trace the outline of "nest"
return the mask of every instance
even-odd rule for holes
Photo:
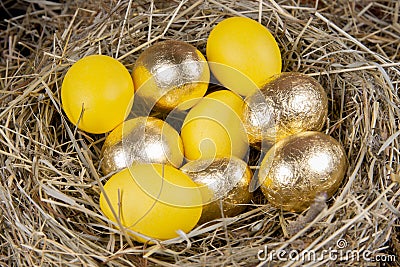
[[[400,266],[400,186],[400,84],[400,45],[399,2],[392,0],[370,1],[321,0],[243,1],[127,1],[2,1],[1,41],[0,81],[0,266],[7,266],[242,266],[293,266],[306,265],[343,266],[366,265],[368,259],[361,256],[363,252],[370,252],[369,259],[385,259],[386,266]],[[259,21],[273,33],[280,47],[284,64],[283,71],[298,71],[313,76],[324,86],[329,98],[329,118],[323,130],[344,144],[350,164],[345,179],[337,193],[326,202],[320,200],[302,214],[284,212],[271,206],[258,191],[244,213],[232,218],[224,218],[197,227],[186,236],[152,245],[137,243],[115,230],[99,209],[99,184],[106,181],[98,169],[100,152],[105,136],[83,133],[70,124],[60,106],[60,89],[63,77],[73,62],[87,55],[102,53],[117,58],[130,70],[142,50],[155,42],[167,39],[181,40],[192,44],[204,53],[209,32],[220,20],[232,16],[246,16]],[[292,253],[292,260],[262,259],[264,249]],[[352,257],[332,259],[323,255],[329,249],[341,249],[355,252]],[[320,263],[297,259],[294,252],[314,251]],[[260,155],[254,150],[251,155],[255,159]]]

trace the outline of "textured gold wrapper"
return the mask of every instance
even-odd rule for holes
[[[222,217],[222,211],[225,217],[230,217],[235,216],[242,212],[245,208],[245,204],[249,203],[253,195],[249,190],[249,186],[252,175],[251,171],[246,163],[241,159],[234,157],[228,158],[204,159],[189,162],[180,169],[192,178],[197,183],[201,186],[203,197],[203,211],[199,223],[203,223]]]
[[[340,143],[331,137],[322,133],[309,131],[296,134],[288,137],[276,143],[267,153],[260,166],[258,179],[263,193],[271,204],[284,210],[298,212],[308,208],[315,198],[317,194],[325,192],[330,197],[337,191],[344,177],[348,163],[345,152]]]
[[[272,80],[266,84],[256,93],[247,97],[243,109],[242,117],[244,125],[248,133],[250,144],[256,144],[265,141],[274,143],[290,135],[305,131],[317,131],[321,130],[326,120],[328,111],[328,99],[325,91],[319,83],[311,77],[300,73],[285,72],[275,76]]]
[[[163,163],[171,165],[175,167],[180,167],[183,160],[183,147],[181,138],[174,128],[167,123],[159,119],[152,117],[139,117],[127,121],[115,128],[107,137],[103,145],[102,150],[101,168],[105,176],[112,172],[117,171],[130,166],[133,162],[142,163]]]
[[[197,99],[203,96],[206,92],[210,77],[210,73],[208,65],[203,55],[193,46],[181,41],[168,40],[163,42],[158,43],[148,48],[140,55],[135,64],[134,69],[132,74],[137,95],[145,99],[149,103],[155,104],[155,107],[164,111],[170,111],[176,107],[183,110],[187,109],[194,105]]]

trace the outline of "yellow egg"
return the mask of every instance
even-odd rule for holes
[[[156,44],[146,49],[139,57],[136,62],[132,73],[136,94],[147,102],[147,105],[155,106],[155,108],[164,111],[170,111],[175,108],[186,110],[193,106],[198,98],[204,96],[208,87],[208,83],[210,78],[210,73],[208,65],[203,55],[193,46],[182,41],[168,40]]]
[[[132,79],[127,69],[117,60],[105,55],[91,55],[83,58],[76,62],[67,72],[62,83],[61,94],[62,106],[69,120],[79,128],[87,132],[98,134],[110,131],[123,122],[132,106],[134,94],[134,88]]]
[[[169,124],[157,118],[151,117],[138,117],[126,121],[115,128],[107,137],[102,147],[101,168],[104,175],[127,167],[134,163],[162,163],[169,164],[176,167],[180,167],[183,160],[183,145],[179,133]]]
[[[258,178],[261,186],[262,191],[270,203],[279,208],[289,211],[301,211],[308,208],[318,194],[322,193],[326,193],[327,197],[331,197],[339,187],[344,177],[348,163],[345,151],[339,142],[327,135],[319,132],[308,131],[296,134],[283,139],[275,144],[267,153],[260,166]]]
[[[202,158],[226,157],[235,156],[242,159],[246,154],[248,150],[248,142],[246,132],[239,116],[244,102],[238,95],[228,90],[222,90],[211,93],[202,99],[190,110],[185,118],[181,131],[181,135],[183,143],[186,158],[190,160],[194,160]]]
[[[125,169],[112,176],[104,185],[104,189],[114,211],[117,216],[124,227],[135,232],[130,234],[138,241],[143,242],[153,239],[167,240],[178,236],[177,230],[181,230],[186,233],[190,231],[197,223],[202,213],[202,198],[201,193],[198,187],[187,175],[171,166],[158,164],[134,164],[129,168]],[[100,207],[104,214],[111,220],[116,222],[115,216],[107,203],[105,196],[101,193],[100,198]]]
[[[203,223],[217,218],[221,218],[222,214],[226,217],[232,217],[238,215],[246,208],[246,204],[250,202],[252,195],[249,189],[249,185],[252,177],[252,173],[245,161],[234,157],[228,158],[218,158],[211,160],[205,159],[189,162],[180,169],[188,175],[197,183],[201,186],[201,190],[203,194],[203,202],[204,204],[202,214],[199,223]]]
[[[279,48],[272,34],[261,24],[249,18],[239,17],[233,17],[224,20],[214,27],[209,36],[207,41],[206,54],[212,72],[221,84],[239,94],[246,96],[254,92],[269,80],[270,77],[281,72],[282,62]]]

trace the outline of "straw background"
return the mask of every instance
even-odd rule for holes
[[[346,239],[348,250],[371,251],[375,254],[397,255],[397,262],[386,262],[387,266],[400,266],[400,126],[400,23],[399,18],[400,2],[395,0],[369,1],[326,0],[202,1],[162,1],[92,0],[78,1],[6,0],[1,2],[0,45],[0,266],[262,266],[256,255],[267,244],[269,249],[315,250],[317,254],[330,247],[335,248],[338,239]],[[342,143],[347,153],[350,165],[344,181],[338,192],[326,203],[316,203],[314,212],[299,214],[280,211],[268,204],[258,191],[246,212],[236,217],[217,220],[215,224],[199,226],[182,239],[171,240],[154,245],[143,245],[128,239],[113,227],[101,213],[98,203],[99,185],[107,180],[97,168],[104,135],[91,135],[76,129],[67,119],[61,109],[60,90],[63,77],[70,66],[84,56],[100,53],[118,58],[130,71],[139,54],[152,43],[167,39],[176,39],[191,43],[204,53],[208,34],[219,21],[230,16],[246,16],[259,21],[274,34],[281,49],[284,71],[298,71],[313,76],[324,86],[329,98],[329,118],[323,130]],[[361,261],[324,261],[317,263],[283,262],[268,263],[264,266],[367,266]],[[256,160],[257,151],[251,153]]]

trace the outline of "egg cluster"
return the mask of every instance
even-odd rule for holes
[[[281,209],[291,211],[302,211],[308,207],[318,193],[325,193],[330,197],[338,188],[344,176],[347,165],[346,153],[339,142],[319,131],[323,128],[328,114],[328,100],[324,88],[314,79],[301,73],[281,73],[282,61],[279,48],[272,34],[259,23],[249,18],[233,17],[222,21],[213,29],[208,37],[206,51],[207,60],[194,46],[181,41],[169,40],[157,43],[144,50],[135,63],[131,73],[117,60],[107,56],[93,55],[80,59],[70,68],[64,78],[61,91],[62,108],[70,121],[83,131],[96,134],[109,132],[103,145],[100,166],[103,174],[107,180],[100,196],[100,207],[103,212],[117,228],[123,227],[132,237],[141,242],[147,242],[153,239],[163,240],[178,237],[179,231],[188,232],[198,224],[222,217],[239,215],[252,199],[252,192],[259,187],[270,203]],[[254,176],[247,163],[251,146],[265,154],[258,167],[258,174]],[[211,76],[211,72],[223,89],[208,92]],[[136,106],[146,106],[148,111],[140,115],[133,112]],[[168,122],[178,113],[183,119],[176,125]],[[168,116],[165,120],[155,117],[154,111]]]

